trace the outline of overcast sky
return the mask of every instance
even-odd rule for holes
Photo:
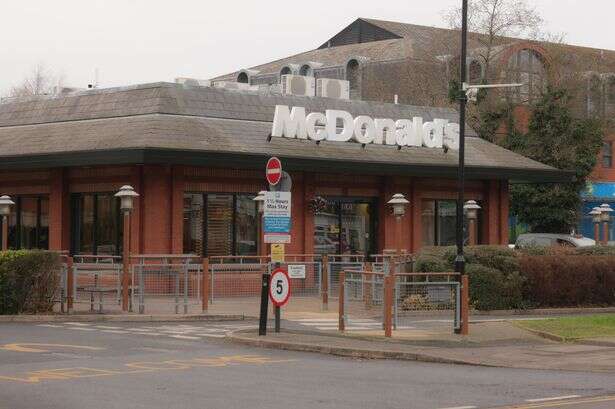
[[[143,0],[2,0],[0,30],[3,45],[0,49],[0,95],[4,94],[39,63],[64,76],[66,85],[83,87],[93,81],[95,69],[99,71],[99,82],[102,87],[159,81],[172,81],[176,77],[208,78],[315,48],[358,17],[370,17],[425,25],[444,26],[441,11],[459,4],[462,0],[332,0],[285,1]],[[554,32],[564,32],[568,43],[615,50],[613,19],[615,3],[611,0],[530,0],[542,14],[548,24],[547,29]]]

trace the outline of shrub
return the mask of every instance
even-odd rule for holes
[[[601,306],[615,305],[615,256],[568,255],[564,256],[524,256],[520,258],[520,270],[527,280],[526,292],[528,300],[538,306],[547,307]]]
[[[448,264],[446,260],[440,257],[432,255],[426,255],[420,254],[416,259],[414,266],[414,270],[417,272],[445,272],[452,271],[453,267]]]
[[[59,283],[60,259],[58,254],[53,252],[36,250],[19,250],[13,251],[0,252],[0,314],[34,313],[51,311],[53,302]]]
[[[496,269],[481,265],[475,264],[470,264],[466,266],[466,271],[469,277],[470,289],[470,302],[473,307],[479,310],[512,309],[525,308],[526,305],[523,299],[523,288],[524,280],[519,273],[515,272],[507,274]]]

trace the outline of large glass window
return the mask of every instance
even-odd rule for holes
[[[256,255],[258,242],[258,215],[256,203],[252,200],[255,195],[212,194],[188,193],[184,195],[184,235],[183,240],[185,253],[190,253],[211,256],[240,255]]]
[[[339,199],[329,198],[325,207],[314,215],[314,252],[318,254],[362,254],[366,255],[374,253],[374,239],[372,232],[375,220],[372,216],[373,205],[371,201],[343,198]]]
[[[546,86],[546,69],[542,58],[535,50],[523,49],[512,55],[509,61],[507,69],[507,77],[509,83],[519,83],[523,84],[521,87],[511,88],[510,91],[513,101],[520,103],[530,102],[540,97]]]
[[[421,204],[422,246],[451,246],[456,244],[456,201],[452,200],[423,200]],[[481,218],[482,214],[479,210],[477,224],[477,242],[481,244]],[[467,219],[464,219],[464,241],[466,245],[469,239],[469,234],[467,226]]]
[[[11,214],[8,221],[9,225],[8,246],[12,249],[48,249],[49,245],[49,201],[47,196],[14,196],[12,198],[15,204],[11,209]]]
[[[613,160],[613,141],[603,142],[602,160],[602,164],[603,168],[612,168]]]
[[[72,225],[72,254],[120,255],[122,250],[122,237],[123,225],[121,221],[120,200],[114,196],[114,193],[86,193],[82,194],[74,194],[71,199],[73,220]]]

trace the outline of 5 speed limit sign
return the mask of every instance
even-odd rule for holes
[[[288,274],[286,270],[281,268],[277,268],[272,272],[270,280],[269,292],[269,296],[272,302],[275,306],[280,307],[286,304],[290,296],[290,280]]]

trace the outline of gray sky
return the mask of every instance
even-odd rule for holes
[[[370,17],[426,25],[443,26],[442,10],[461,3],[461,0],[379,0],[244,1],[148,0],[4,0],[0,10],[2,17],[0,32],[3,45],[0,51],[0,95],[5,94],[11,86],[16,84],[39,63],[64,76],[66,85],[84,87],[93,80],[95,69],[99,70],[99,82],[102,87],[159,81],[170,81],[179,76],[208,78],[314,48],[358,17]],[[539,10],[547,22],[549,31],[564,32],[568,43],[615,50],[615,37],[612,33],[615,4],[610,0],[530,0]]]

